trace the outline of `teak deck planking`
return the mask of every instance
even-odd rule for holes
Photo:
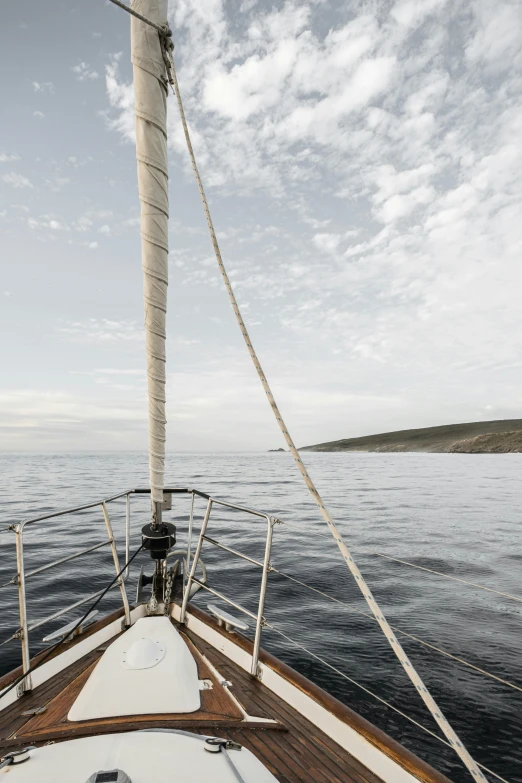
[[[181,626],[181,632],[196,658],[199,678],[212,680],[213,688],[201,690],[201,709],[195,713],[181,714],[142,715],[73,722],[67,720],[67,715],[73,703],[108,644],[102,645],[30,693],[26,694],[0,713],[0,752],[18,747],[100,734],[149,728],[177,728],[200,734],[217,735],[238,742],[257,756],[281,783],[383,783],[380,779],[350,754],[265,686],[191,631]],[[450,783],[447,779],[418,760],[422,774],[418,779],[429,783]],[[247,722],[219,678],[228,680],[231,684],[230,692],[250,717],[265,719],[261,722]],[[205,613],[191,607],[191,611],[210,625],[220,627]],[[22,716],[23,711],[46,706],[45,712],[34,716]],[[235,633],[233,638],[243,646],[251,643]],[[11,672],[0,684],[5,687],[14,677]],[[114,619],[112,615],[95,626],[101,627]],[[218,673],[220,678],[207,665],[202,654]],[[317,687],[305,680],[312,691]]]

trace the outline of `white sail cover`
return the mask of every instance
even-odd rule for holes
[[[153,502],[163,502],[166,415],[165,410],[165,354],[168,271],[168,190],[166,108],[167,89],[165,78],[165,67],[158,32],[142,21],[131,16],[131,48],[134,78],[136,129],[136,148],[139,192],[141,207],[142,264],[144,276],[144,294],[149,411],[149,455],[151,498]],[[167,21],[167,0],[133,0],[131,8],[154,22],[163,26]]]

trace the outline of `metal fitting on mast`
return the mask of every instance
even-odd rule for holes
[[[152,506],[152,522],[142,527],[142,536],[143,548],[150,551],[151,557],[157,561],[165,560],[169,551],[170,551],[176,542],[176,525],[162,521],[162,502],[153,501]]]

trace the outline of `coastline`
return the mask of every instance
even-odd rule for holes
[[[328,452],[427,453],[495,454],[522,453],[522,419],[511,419],[480,422],[472,422],[382,433],[362,437],[345,439],[301,447],[299,451]]]

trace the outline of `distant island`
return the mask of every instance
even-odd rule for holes
[[[269,453],[276,452],[285,452],[285,449],[281,448],[276,448],[278,449],[269,449],[268,451]]]
[[[391,432],[327,442],[301,448],[300,451],[329,452],[405,452],[462,453],[474,454],[487,453],[522,453],[522,419],[464,423]]]

